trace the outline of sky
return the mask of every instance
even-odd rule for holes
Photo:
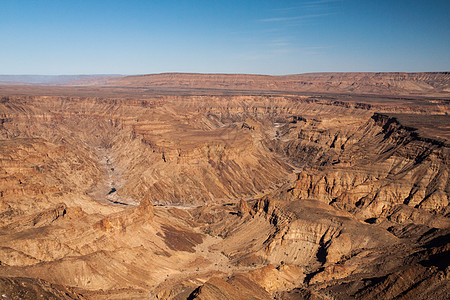
[[[145,74],[171,72],[270,74],[275,75],[315,72],[387,72],[450,71],[450,0],[298,0],[294,1],[244,0],[178,0],[143,1],[128,0],[0,0],[0,74],[42,74],[46,75],[75,74]]]

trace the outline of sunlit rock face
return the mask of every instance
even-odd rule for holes
[[[444,94],[449,75],[423,74],[404,76],[400,74],[363,76],[355,74],[353,80],[358,91],[384,91],[377,96],[305,95],[227,92],[225,96],[218,92],[183,95],[178,91],[146,96],[134,86],[142,80],[167,80],[159,78],[115,78],[136,91],[136,95],[122,96],[123,88],[108,86],[120,96],[104,96],[96,90],[49,88],[47,97],[42,89],[33,91],[42,96],[5,94],[0,101],[0,291],[11,298],[140,299],[254,299],[353,298],[376,299],[382,297],[445,298],[448,292],[449,185],[448,100],[420,97],[415,100],[380,96],[389,93],[389,89],[415,91],[407,81],[421,82],[421,93],[433,90]],[[217,78],[173,75],[172,82],[210,85],[214,87]],[[313,86],[322,88],[323,75],[310,77]],[[265,89],[267,78],[258,78],[256,91]],[[236,86],[244,77],[236,76],[227,85]],[[350,82],[350,75],[340,75],[343,82]],[[378,81],[389,83],[384,88]]]

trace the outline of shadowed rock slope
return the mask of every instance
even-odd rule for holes
[[[87,299],[305,299],[353,298],[364,299],[395,298],[442,299],[450,292],[448,258],[449,244],[449,146],[445,125],[435,134],[401,123],[401,116],[415,116],[419,119],[440,115],[435,128],[447,123],[448,104],[444,102],[421,105],[339,101],[310,96],[174,96],[110,98],[4,96],[0,103],[0,293],[12,298]]]

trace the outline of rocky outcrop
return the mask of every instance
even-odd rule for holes
[[[124,212],[120,212],[113,214],[109,215],[101,220],[95,224],[95,228],[98,228],[103,231],[108,232],[121,232],[126,230],[131,224],[144,223],[152,223],[154,216],[154,210],[153,205],[151,201],[147,195],[140,202],[139,206],[134,208],[129,209]]]
[[[213,277],[191,294],[188,299],[205,299],[203,300],[212,299],[252,299],[271,299],[270,294],[252,280],[242,275],[237,275],[226,281],[217,277]]]
[[[78,218],[84,212],[79,208],[72,208],[68,209],[67,205],[61,203],[54,208],[44,211],[33,214],[20,216],[21,217],[14,218],[14,222],[9,224],[5,226],[0,229],[5,232],[9,232],[22,231],[29,228],[47,226],[64,218],[68,217],[68,213],[70,210],[70,217]]]
[[[314,135],[317,131],[310,127],[306,137],[303,133],[307,124],[286,131],[285,136],[290,136],[299,131],[297,140],[288,142],[279,142],[279,151],[293,155],[292,161],[314,166],[299,173],[295,185],[289,192],[295,197],[306,199],[316,199],[342,208],[352,213],[362,220],[371,220],[387,217],[397,209],[398,205],[406,205],[433,213],[448,214],[448,160],[450,151],[446,142],[418,136],[413,129],[402,126],[393,118],[384,115],[376,114],[353,132],[343,127],[336,133],[334,128],[322,129],[323,133],[315,140]],[[297,144],[298,157],[290,149]]]
[[[238,204],[238,208],[237,206],[238,211],[238,215],[242,217],[244,217],[250,214],[251,211],[250,208],[245,200],[241,199]]]
[[[32,300],[41,298],[46,299],[86,299],[83,295],[76,292],[72,289],[59,285],[51,284],[42,280],[38,280],[30,278],[26,278],[16,277],[17,278],[0,277],[0,290],[2,299],[17,299]]]

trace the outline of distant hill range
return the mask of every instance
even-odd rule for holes
[[[123,77],[123,75],[104,75],[100,74],[98,75],[0,75],[0,84],[6,85],[7,84],[24,84],[47,85],[64,85],[68,84],[82,80],[89,80],[102,78],[106,76],[109,78],[113,78],[119,76]]]
[[[55,76],[0,76],[0,81],[21,82],[32,84],[82,86],[136,87],[147,88],[205,89],[224,90],[296,92],[316,92],[361,94],[425,96],[442,97],[450,97],[450,72],[430,72],[408,73],[393,72],[369,73],[356,72],[354,73],[310,73],[280,76],[237,74],[209,74],[187,73],[168,73],[130,76],[110,75],[83,75],[75,76],[71,75]]]

